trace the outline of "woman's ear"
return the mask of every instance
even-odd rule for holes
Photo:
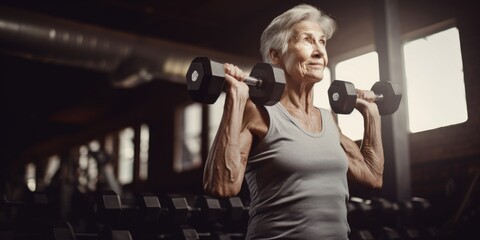
[[[280,65],[281,65],[280,54],[278,50],[274,49],[270,49],[269,54],[269,56],[273,64]]]

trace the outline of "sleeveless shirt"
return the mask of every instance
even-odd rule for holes
[[[325,109],[319,109],[322,117],[322,130],[318,133],[306,131],[289,113],[281,104],[277,103],[273,106],[265,106],[269,116],[269,129],[265,136],[250,153],[245,174],[246,183],[250,192],[250,216],[246,239],[348,239],[349,227],[347,220],[347,203],[349,196],[347,177],[348,162],[346,154],[340,144],[339,131],[329,111]]]

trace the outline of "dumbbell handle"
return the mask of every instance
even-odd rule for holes
[[[243,82],[250,86],[253,86],[258,88],[262,86],[264,80],[256,78],[252,76],[247,76],[244,80]],[[196,81],[198,74],[197,70],[193,70],[195,71],[192,74],[192,80],[195,81]],[[218,64],[222,65],[223,64],[217,63]],[[213,60],[212,62],[214,62]]]
[[[384,97],[384,95],[383,94],[379,94],[375,93],[375,97],[374,101],[376,102],[380,102],[383,101]]]
[[[384,97],[383,94],[378,94],[374,93],[375,95],[374,103],[375,102],[379,102],[383,101]],[[333,101],[337,101],[335,98]]]
[[[244,81],[247,85],[256,87],[258,88],[262,86],[263,82],[262,80],[251,76],[247,76],[244,80],[243,83]]]

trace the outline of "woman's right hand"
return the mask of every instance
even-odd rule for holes
[[[247,76],[241,69],[234,65],[225,62],[224,66],[225,76],[225,80],[227,84],[227,95],[233,97],[233,99],[238,100],[245,102],[249,99],[249,88],[247,84],[243,82]]]

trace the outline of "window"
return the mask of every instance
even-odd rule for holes
[[[36,164],[32,162],[29,162],[25,167],[25,179],[27,186],[28,189],[32,192],[36,191],[37,186],[36,177]]]
[[[134,129],[131,127],[129,127],[124,129],[119,132],[119,144],[118,167],[118,180],[122,185],[130,183],[133,181],[134,151],[134,144],[133,140],[134,136]]]
[[[139,158],[140,162],[139,169],[139,178],[142,180],[146,180],[148,177],[148,169],[149,149],[149,143],[150,145],[149,136],[150,138],[149,130],[149,126],[146,124],[142,124],[140,127],[140,147]]]
[[[176,142],[175,147],[175,157],[173,169],[177,172],[181,172],[195,169],[201,165],[201,145],[202,123],[202,104],[194,103],[181,108],[176,114],[176,118],[180,125],[177,125],[175,133],[180,134],[175,137]]]
[[[465,122],[468,118],[460,43],[458,29],[454,27],[405,43],[403,47],[406,78],[406,88],[403,95],[407,98],[409,125],[410,131],[414,133]],[[352,82],[356,88],[368,90],[379,79],[378,68],[378,57],[376,52],[372,52],[338,63],[335,69],[336,79]],[[338,115],[339,126],[344,134],[354,140],[360,140],[363,136],[362,115],[355,109],[351,115]]]
[[[340,62],[335,66],[336,79],[352,82],[357,89],[369,90],[375,82],[379,81],[379,74],[378,55],[375,51]],[[351,139],[355,141],[363,138],[364,127],[363,126],[363,116],[355,109],[350,115],[338,115],[338,122],[343,134]]]
[[[459,35],[458,29],[454,27],[428,36],[423,38],[414,40],[409,42],[404,45],[404,51],[406,78],[406,90],[409,118],[409,127],[411,132],[418,132],[464,122],[468,119],[463,72]]]

